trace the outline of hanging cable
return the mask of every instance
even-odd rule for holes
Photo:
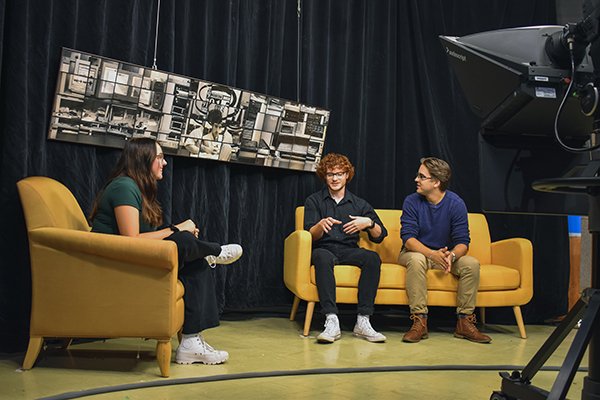
[[[568,38],[568,46],[570,58],[571,70],[571,78],[567,89],[558,109],[557,113],[555,117],[554,125],[554,129],[555,137],[558,143],[566,150],[570,152],[577,153],[592,151],[600,148],[600,145],[594,145],[589,147],[585,147],[577,148],[569,146],[562,141],[560,137],[559,132],[558,126],[560,115],[562,114],[563,108],[574,85],[576,76],[575,74],[576,70],[575,63],[573,48],[573,38]]]
[[[152,69],[156,70],[157,68],[157,63],[156,65],[157,57],[157,51],[158,37],[158,33],[160,14],[160,0],[157,0],[156,22],[155,31],[154,49],[153,62]]]
[[[301,48],[302,43],[301,36],[301,22],[302,0],[297,0],[297,102],[300,103],[301,78],[301,53],[302,55]]]

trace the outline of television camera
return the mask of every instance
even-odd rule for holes
[[[592,287],[585,290],[579,300],[522,371],[501,372],[501,390],[492,392],[491,400],[542,399],[564,399],[587,348],[589,352],[589,367],[582,391],[582,399],[600,399],[600,273],[600,155],[600,0],[585,0],[583,4],[583,20],[563,26],[538,26],[504,29],[458,37],[440,36],[440,40],[472,110],[482,119],[479,136],[482,205],[485,211],[554,214],[589,214],[589,231],[592,235]],[[580,320],[580,325],[551,390],[547,391],[531,384],[533,378]]]

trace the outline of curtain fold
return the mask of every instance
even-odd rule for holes
[[[480,211],[477,138],[479,122],[470,111],[440,45],[438,35],[460,35],[507,27],[555,23],[554,0],[519,1],[497,0],[478,2],[463,0],[302,0],[301,86],[298,94],[296,0],[161,0],[157,60],[158,69],[294,100],[332,110],[325,151],[346,153],[355,164],[358,173],[349,188],[377,208],[400,208],[404,197],[415,190],[413,178],[421,156],[433,155],[448,159],[456,174],[451,188],[462,195],[471,211]],[[52,176],[70,188],[86,214],[118,156],[119,150],[46,140],[62,46],[149,67],[153,64],[157,2],[148,0],[109,1],[43,0],[0,0],[0,246],[3,254],[0,264],[0,347],[0,351],[21,351],[27,337],[30,290],[27,239],[15,184],[22,177],[34,175]],[[222,310],[288,307],[292,298],[282,282],[283,240],[293,230],[294,209],[322,185],[312,173],[167,156],[164,180],[159,184],[159,196],[168,222],[194,218],[203,236],[212,241],[242,243],[245,253],[237,265],[215,270]],[[563,271],[568,260],[566,225],[564,218],[531,216],[510,219],[494,215],[494,240],[514,234],[505,221],[520,225],[522,232],[534,240],[536,259],[536,288],[567,289]],[[536,293],[527,316],[530,323],[564,312],[565,300]],[[550,246],[555,257],[540,266],[538,255]],[[535,230],[544,225],[544,236]]]

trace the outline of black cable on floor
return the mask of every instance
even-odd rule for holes
[[[134,383],[103,387],[71,392],[41,398],[38,400],[64,400],[128,390],[132,390],[175,385],[243,379],[310,375],[331,374],[386,372],[444,371],[505,371],[522,370],[525,366],[507,365],[440,365],[420,366],[392,366],[345,368],[324,368],[297,370],[281,371],[251,372],[244,373],[173,379],[164,379],[147,382]],[[559,371],[561,366],[549,366],[540,368],[540,371]],[[588,367],[580,367],[576,372],[588,372]]]

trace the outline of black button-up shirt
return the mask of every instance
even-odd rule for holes
[[[335,224],[329,232],[324,234],[321,239],[314,243],[314,247],[328,247],[332,246],[345,247],[358,247],[359,232],[352,234],[347,234],[343,232],[343,225],[351,220],[350,215],[370,218],[381,227],[382,232],[379,237],[373,238],[367,228],[367,230],[370,240],[375,243],[381,243],[388,233],[386,229],[371,205],[346,189],[344,198],[338,203],[330,196],[328,189],[325,186],[323,189],[309,196],[305,202],[304,225],[305,230],[308,230],[322,219],[328,217],[332,217],[343,222],[340,224]]]

